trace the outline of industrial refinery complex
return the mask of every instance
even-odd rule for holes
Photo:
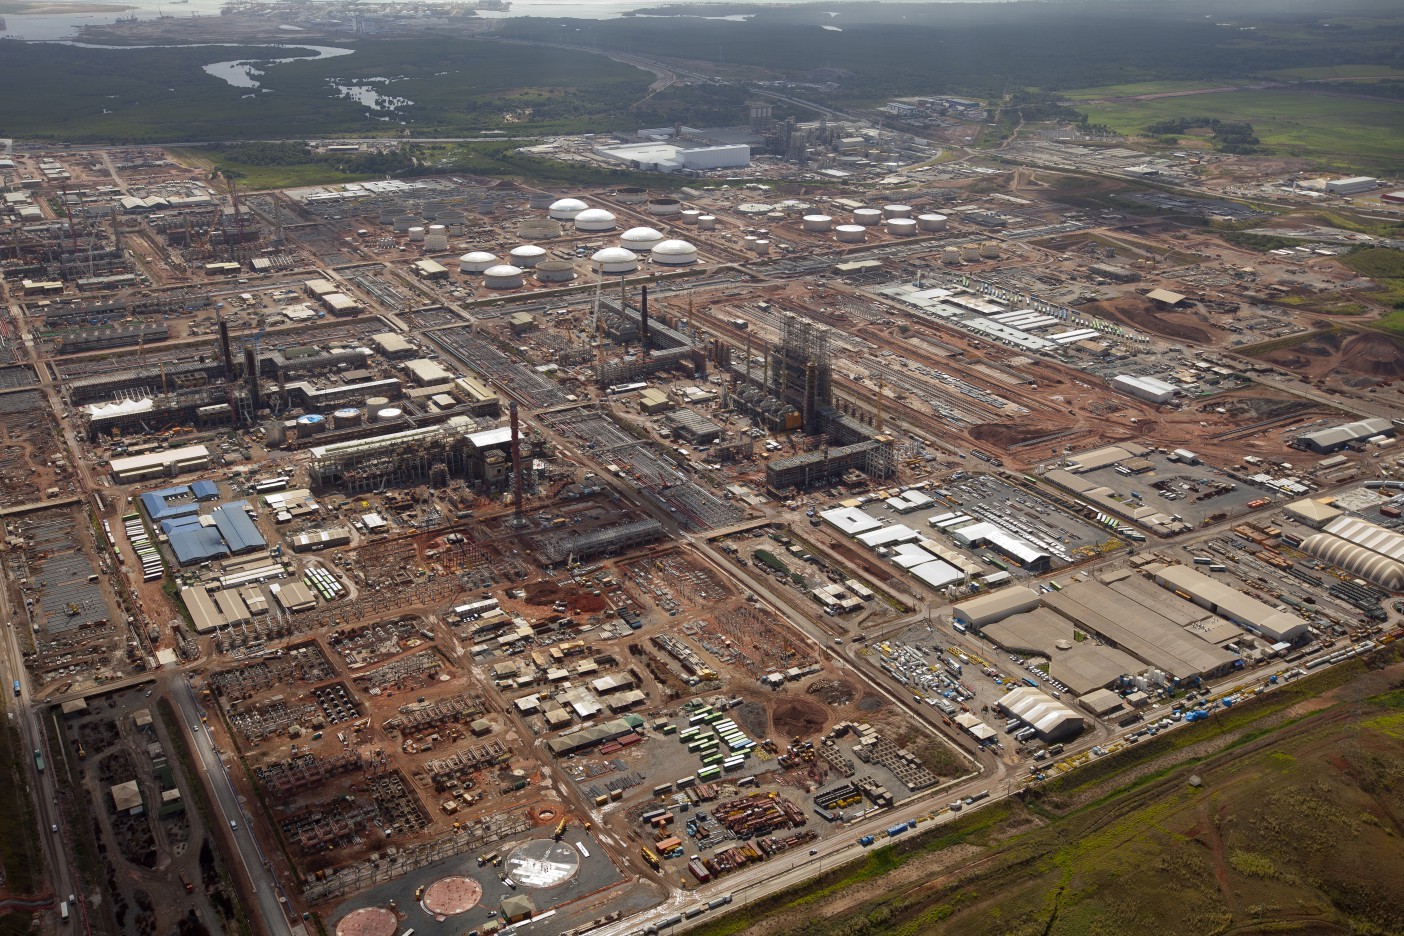
[[[549,142],[552,158],[651,172],[649,186],[539,186],[460,174],[247,192],[154,147],[75,152],[16,147],[6,159],[0,245],[6,315],[0,322],[6,652],[39,810],[36,826],[57,897],[35,912],[116,934],[139,911],[161,932],[193,913],[212,930],[349,936],[656,933],[758,897],[795,866],[835,861],[1038,785],[1312,671],[1376,651],[1398,635],[1404,575],[1404,384],[1396,340],[1343,319],[1322,327],[1305,298],[1360,282],[1330,249],[1249,251],[1210,228],[1058,202],[1052,181],[1073,145],[1016,143],[1005,161],[969,156],[936,163],[926,140],[857,122],[776,120],[758,103],[746,128],[671,128]],[[795,176],[782,192],[751,173],[761,157]]]

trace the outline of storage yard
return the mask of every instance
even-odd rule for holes
[[[1174,239],[1168,222],[1071,210],[996,170],[950,169],[871,204],[839,184],[778,201],[744,185],[550,192],[486,178],[421,178],[248,194],[162,159],[160,169],[113,193],[92,168],[5,219],[0,249],[9,314],[0,337],[0,460],[7,596],[32,698],[61,708],[112,869],[187,867],[203,915],[220,914],[213,880],[186,852],[205,822],[175,807],[191,794],[166,745],[206,764],[220,853],[244,858],[259,908],[347,936],[486,933],[553,916],[550,932],[583,933],[669,899],[718,910],[738,889],[818,856],[875,844],[1232,704],[1238,696],[1392,640],[1404,578],[1404,491],[1395,443],[1404,412],[1392,374],[1303,364],[1321,344],[1344,363],[1380,354],[1325,334],[1285,296],[1346,278],[1334,260],[1270,255],[1252,271],[1201,227]],[[136,933],[112,906],[142,899],[120,882],[85,913]],[[1067,157],[1051,143],[1029,157]]]

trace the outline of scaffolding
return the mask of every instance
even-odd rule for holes
[[[406,483],[427,483],[455,478],[489,486],[504,486],[509,480],[510,430],[497,429],[474,433],[471,421],[462,416],[444,425],[432,426],[365,439],[314,447],[308,475],[314,485],[325,487],[338,486],[350,494],[370,492]]]
[[[659,521],[652,519],[642,519],[577,535],[562,536],[546,543],[542,552],[543,559],[549,564],[577,561],[613,554],[637,545],[652,542],[665,536],[664,529]]]
[[[770,358],[768,380],[772,394],[799,411],[803,430],[811,434],[819,432],[821,410],[832,406],[832,392],[829,342],[831,330],[827,326],[804,319],[794,313],[786,313],[781,320],[781,341]]]

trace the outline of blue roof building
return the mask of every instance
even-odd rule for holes
[[[217,486],[214,482],[207,479],[201,479],[192,483],[191,489],[196,500],[201,501],[215,499],[219,497],[219,491]]]
[[[198,505],[191,497],[191,488],[185,484],[157,491],[143,493],[140,497],[144,509],[153,522],[159,522],[164,519],[198,513]]]
[[[218,505],[211,512],[220,535],[232,553],[237,554],[266,547],[266,541],[248,514],[249,506],[247,500]]]

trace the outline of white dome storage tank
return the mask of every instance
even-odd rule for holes
[[[712,215],[701,215],[698,219],[698,225],[701,230],[715,230],[717,218]]]
[[[651,255],[654,262],[666,265],[684,265],[697,262],[698,256],[696,247],[688,241],[675,239],[661,242],[652,248]]]
[[[575,215],[574,224],[577,231],[600,232],[613,230],[616,226],[616,218],[614,214],[603,209],[587,209]]]
[[[573,220],[582,212],[588,210],[588,205],[579,199],[571,198],[563,198],[552,203],[548,210],[548,216],[554,220],[567,221]]]
[[[853,222],[855,225],[868,226],[874,226],[879,224],[882,219],[882,213],[879,209],[871,208],[858,208],[853,213]]]
[[[619,247],[608,247],[594,253],[591,258],[597,270],[605,274],[625,274],[636,271],[639,265],[637,254],[627,248]]]
[[[886,229],[888,233],[897,236],[913,236],[917,231],[917,221],[907,218],[893,218],[887,222]]]
[[[414,226],[409,228],[408,233],[408,238],[411,243],[423,243],[426,238],[426,232],[424,226]]]
[[[498,263],[498,258],[494,254],[484,251],[473,251],[463,255],[459,259],[459,272],[467,274],[480,274]]]
[[[835,229],[835,234],[838,241],[844,243],[861,243],[865,241],[866,235],[866,229],[864,226],[855,224],[838,225]]]
[[[523,270],[516,266],[508,264],[500,264],[488,268],[484,273],[484,287],[491,289],[515,289],[524,286],[524,277]]]
[[[826,232],[832,229],[833,225],[833,217],[821,214],[805,215],[802,221],[803,230],[814,232]]]
[[[376,415],[376,422],[388,422],[400,419],[403,415],[403,410],[396,407],[381,408]]]
[[[569,282],[575,278],[574,264],[567,260],[546,260],[537,264],[534,269],[534,273],[537,280],[544,283],[554,283]]]
[[[662,233],[651,227],[636,227],[628,230],[621,235],[620,246],[635,252],[647,251],[665,239]]]
[[[938,232],[947,230],[947,216],[936,213],[921,214],[917,219],[920,230],[924,232]]]
[[[522,245],[510,250],[508,259],[511,264],[524,269],[531,269],[547,257],[547,249],[534,245]]]
[[[882,211],[884,220],[890,220],[900,218],[910,218],[914,210],[909,206],[897,204],[891,204],[883,207]]]
[[[680,220],[682,224],[689,225],[696,225],[702,213],[701,211],[694,209],[685,209],[680,214]]]

